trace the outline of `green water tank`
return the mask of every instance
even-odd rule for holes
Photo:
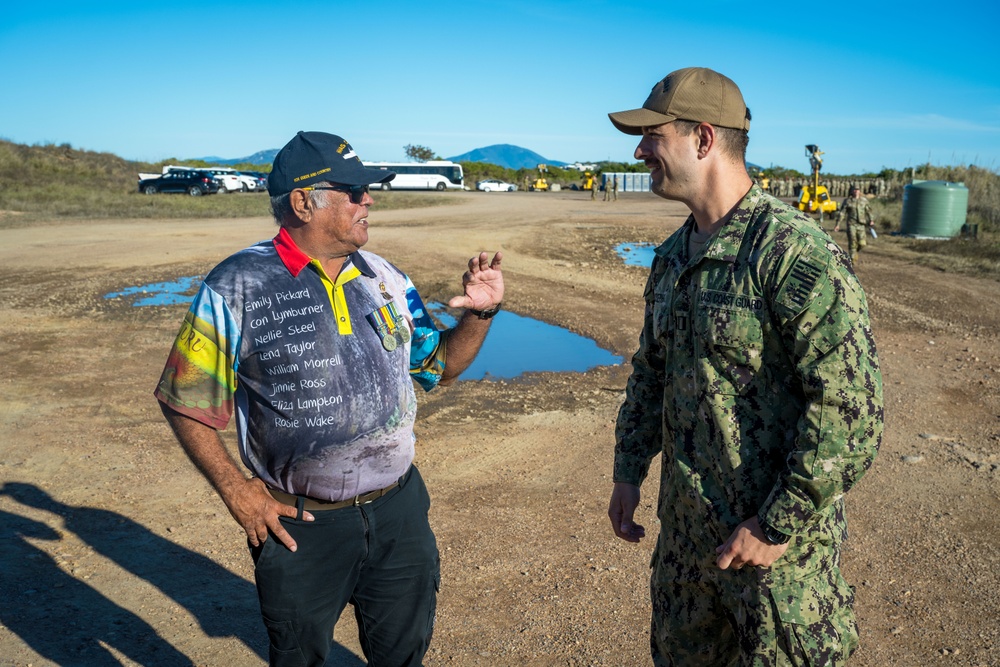
[[[904,188],[901,227],[901,235],[919,238],[952,238],[958,235],[966,221],[968,206],[968,189],[964,184],[944,181],[921,181],[915,180]]]

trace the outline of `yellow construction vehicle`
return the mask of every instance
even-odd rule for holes
[[[548,172],[547,165],[543,164],[539,164],[536,168],[538,172],[538,176],[534,182],[534,183],[529,186],[530,191],[549,191],[549,185],[544,175]]]
[[[582,182],[582,190],[592,190],[596,184],[596,180],[591,172],[585,170],[584,175]]]
[[[803,186],[797,206],[799,210],[809,213],[818,213],[821,221],[825,214],[833,214],[837,209],[837,203],[830,197],[827,187],[819,184],[819,173],[822,167],[822,152],[817,145],[806,145],[805,149],[806,155],[809,159],[812,170],[812,185]]]

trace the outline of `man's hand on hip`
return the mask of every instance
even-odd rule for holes
[[[640,498],[640,487],[627,483],[615,482],[608,510],[609,517],[616,536],[626,541],[638,543],[645,535],[644,526],[634,523],[633,518],[635,510],[638,506]]]
[[[765,539],[756,516],[738,525],[726,543],[716,548],[718,567],[724,570],[730,568],[738,570],[745,565],[769,567],[784,554],[789,544],[772,544]]]
[[[260,479],[250,478],[240,489],[235,489],[226,499],[230,513],[246,532],[250,544],[256,547],[264,543],[268,538],[269,531],[292,552],[296,551],[297,544],[284,528],[279,520],[279,516],[297,517],[297,509],[278,502],[269,494],[265,485]],[[304,511],[302,518],[306,521],[314,521],[313,515]]]

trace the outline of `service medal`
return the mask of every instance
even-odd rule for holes
[[[405,344],[411,340],[411,336],[408,325],[403,317],[401,316],[396,319],[396,332],[400,343]]]
[[[390,302],[366,316],[381,339],[383,347],[388,351],[393,351],[401,344],[406,344],[411,338],[407,322],[397,309],[394,302]]]

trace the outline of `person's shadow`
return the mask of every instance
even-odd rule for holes
[[[236,637],[266,662],[268,641],[261,618],[254,584],[234,574],[205,556],[189,550],[155,534],[140,524],[114,512],[95,508],[70,506],[55,500],[43,490],[31,484],[8,481],[0,491],[23,504],[51,512],[63,518],[66,527],[103,556],[156,587],[195,617],[206,635],[213,637]],[[326,665],[346,667],[362,666],[366,663],[336,643]],[[156,664],[175,664],[168,661],[160,661]],[[0,568],[6,568],[5,562],[0,560]]]
[[[112,647],[140,665],[191,665],[192,661],[176,649],[143,620],[131,612],[119,606],[88,585],[64,572],[49,554],[24,539],[60,540],[60,536],[45,524],[0,510],[0,524],[5,528],[0,547],[0,622],[19,636],[39,654],[56,664],[120,667],[121,663],[107,647]],[[26,588],[24,582],[33,582]]]

